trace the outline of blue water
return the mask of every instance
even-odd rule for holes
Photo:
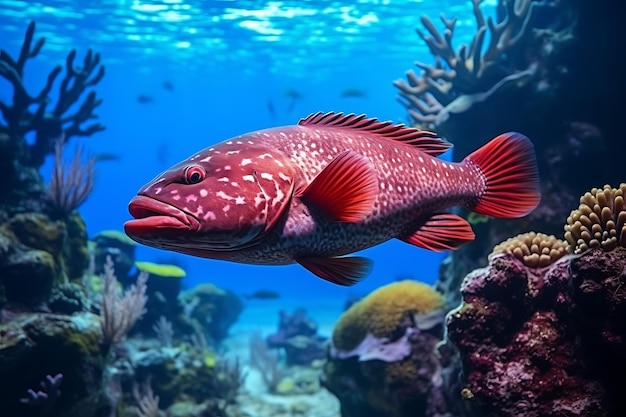
[[[38,93],[53,65],[64,64],[67,53],[76,47],[78,64],[89,48],[101,54],[107,76],[94,88],[104,102],[96,112],[107,129],[88,138],[72,137],[73,144],[84,143],[90,152],[120,154],[120,160],[98,164],[96,190],[80,209],[91,236],[105,229],[120,229],[128,218],[127,204],[141,186],[170,165],[207,146],[246,132],[278,125],[293,124],[310,113],[320,111],[337,111],[361,113],[387,120],[406,121],[405,109],[397,102],[393,79],[403,78],[416,60],[432,63],[431,55],[415,33],[421,15],[459,17],[454,40],[465,43],[475,28],[469,0],[381,1],[190,1],[176,0],[154,1],[126,0],[36,1],[0,0],[0,47],[16,57],[29,21],[37,21],[36,38],[46,36],[47,42],[38,58],[29,61],[24,74],[29,91]],[[443,254],[435,254],[398,241],[392,241],[360,253],[376,261],[372,274],[354,288],[343,288],[320,280],[299,266],[252,266],[195,258],[144,247],[137,248],[137,260],[178,259],[187,268],[186,287],[207,280],[242,294],[259,289],[274,289],[286,296],[346,297],[348,293],[364,293],[396,279],[410,277],[427,282],[434,282]],[[365,97],[342,99],[339,92],[347,88],[357,88],[367,92]],[[8,101],[12,93],[9,85],[0,83],[0,99]],[[284,92],[291,88],[303,96],[294,103]],[[151,95],[153,102],[138,103],[137,96]],[[481,5],[486,12],[493,10],[494,0]],[[170,82],[174,90],[164,89],[163,82]],[[43,169],[44,176],[51,171],[49,162]],[[275,116],[267,108],[271,101]]]

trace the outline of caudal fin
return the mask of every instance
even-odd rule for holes
[[[540,198],[538,170],[533,145],[527,137],[519,133],[509,132],[498,136],[465,158],[466,161],[470,161],[478,167],[484,176],[486,185],[485,191],[480,200],[474,207],[469,207],[473,212],[499,218],[515,218],[527,215],[538,205]]]

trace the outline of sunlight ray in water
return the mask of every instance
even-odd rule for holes
[[[55,59],[71,46],[76,38],[92,40],[92,48],[105,52],[109,49],[135,56],[137,66],[145,65],[139,53],[146,52],[176,65],[183,63],[193,69],[209,59],[223,66],[235,68],[248,55],[270,57],[268,64],[258,59],[250,59],[248,71],[253,74],[255,68],[264,68],[273,73],[289,72],[294,78],[313,73],[321,77],[331,69],[319,66],[319,57],[335,58],[334,70],[374,53],[383,61],[407,60],[407,49],[414,56],[428,52],[415,34],[420,15],[427,13],[435,15],[443,8],[449,16],[460,15],[457,34],[460,38],[472,32],[473,20],[468,2],[447,0],[436,6],[438,10],[429,10],[422,1],[408,0],[395,1],[391,0],[331,1],[222,1],[176,0],[155,1],[145,0],[106,0],[96,3],[61,0],[24,2],[10,0],[5,2],[0,17],[4,33],[21,32],[25,15],[37,21],[39,33],[49,37],[49,46],[43,54]],[[393,43],[388,48],[372,47],[380,36],[392,37]],[[7,46],[14,48],[19,46],[22,36],[11,36]],[[295,58],[299,62],[296,69],[293,64]]]

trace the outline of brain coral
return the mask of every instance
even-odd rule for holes
[[[567,242],[557,238],[553,235],[533,232],[528,232],[513,237],[495,246],[492,252],[489,256],[490,261],[495,256],[501,254],[512,254],[530,268],[536,268],[548,266],[563,256],[567,253]]]
[[[626,247],[626,206],[624,202],[624,195],[626,191],[626,183],[622,183],[617,189],[607,185],[602,188],[595,188],[581,196],[579,208],[572,211],[565,226],[565,238],[569,244],[569,250],[574,253],[579,254],[590,248],[601,248],[607,252],[619,246]]]
[[[335,327],[333,334],[333,343],[339,349],[350,350],[356,347],[364,338],[368,332],[377,337],[389,337],[399,326],[400,322],[406,313],[427,313],[442,307],[444,303],[443,297],[429,285],[410,280],[391,283],[376,290],[363,299],[351,306],[340,318]]]

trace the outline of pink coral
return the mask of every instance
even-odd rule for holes
[[[511,254],[494,257],[488,267],[474,271],[466,277],[462,287],[463,302],[459,308],[450,313],[448,320],[448,337],[458,349],[463,365],[465,391],[486,416],[515,417],[607,416],[612,415],[617,373],[611,369],[623,371],[626,361],[623,352],[626,332],[624,304],[626,289],[621,291],[614,275],[626,268],[626,251],[607,253],[592,251],[580,257],[563,257],[548,268],[538,269],[528,267]],[[619,300],[607,300],[616,289]]]

